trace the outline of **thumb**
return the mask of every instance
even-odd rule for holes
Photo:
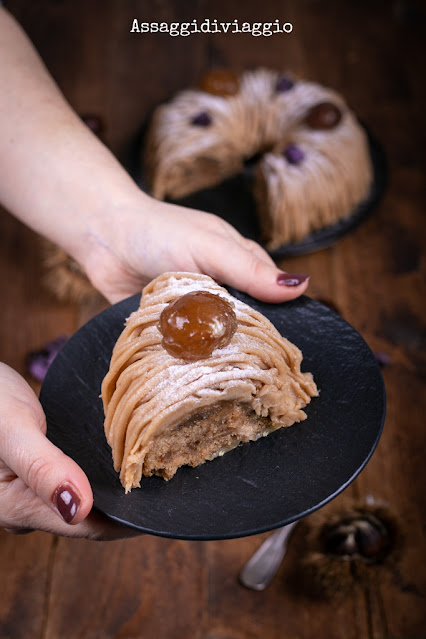
[[[14,426],[3,430],[0,442],[3,460],[12,471],[44,502],[48,505],[67,523],[75,524],[81,522],[89,513],[92,507],[93,500],[92,491],[88,480],[82,469],[70,458],[52,444],[46,437],[37,425],[27,420],[16,422]],[[2,438],[6,433],[6,440]]]
[[[53,509],[62,520],[69,524],[76,524],[82,521],[89,513],[92,507],[93,497],[89,481],[81,468],[72,460],[50,442],[45,435],[46,429],[45,417],[38,400],[24,380],[10,368],[5,379],[0,375],[5,383],[2,390],[10,390],[3,395],[0,411],[0,457],[10,470],[17,476],[45,503]]]
[[[206,257],[209,263],[207,273],[218,280],[265,302],[274,303],[287,301],[295,298],[305,292],[309,282],[309,275],[302,273],[291,274],[280,270],[262,247],[254,241],[244,239],[240,244],[230,240],[225,260],[223,256],[225,247],[221,244],[217,243],[212,250]]]

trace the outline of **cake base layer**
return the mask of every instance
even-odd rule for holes
[[[170,430],[152,441],[148,452],[144,459],[143,472],[144,476],[158,475],[167,480],[173,477],[179,467],[186,465],[195,467],[206,461],[222,455],[242,443],[256,440],[279,428],[283,424],[274,424],[269,417],[259,417],[248,404],[224,401],[205,408],[193,414]]]

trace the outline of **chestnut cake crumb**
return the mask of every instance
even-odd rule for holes
[[[169,481],[182,465],[196,466],[223,454],[242,443],[258,439],[275,430],[306,419],[304,408],[318,392],[311,374],[301,372],[302,353],[296,346],[280,335],[267,318],[233,296],[208,276],[189,273],[167,273],[158,277],[144,288],[139,309],[130,315],[113,351],[109,370],[102,383],[102,397],[105,415],[105,433],[112,450],[114,467],[126,492],[140,485],[142,476],[158,475]]]
[[[253,409],[247,404],[242,404],[226,401],[206,408],[195,413],[182,422],[173,427],[164,435],[153,441],[149,451],[144,460],[144,475],[158,475],[168,480],[175,474],[177,468],[184,465],[195,467],[205,462],[223,454],[243,443],[257,440],[280,427],[273,424],[270,418],[257,416]]]

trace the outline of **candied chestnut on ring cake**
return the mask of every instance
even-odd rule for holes
[[[311,373],[301,373],[302,352],[279,333],[266,317],[233,296],[208,276],[179,272],[162,274],[144,288],[139,309],[130,315],[113,351],[109,370],[102,383],[102,397],[105,414],[105,433],[112,450],[114,467],[126,492],[140,485],[142,476],[158,475],[168,481],[183,464],[195,467],[206,461],[222,455],[242,443],[259,439],[278,429],[306,419],[304,408],[318,392]]]

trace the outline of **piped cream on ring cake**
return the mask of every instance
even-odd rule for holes
[[[204,77],[199,88],[179,92],[172,100],[156,109],[148,132],[144,161],[150,189],[154,197],[161,199],[178,199],[201,189],[218,185],[224,180],[243,171],[245,161],[254,157],[260,158],[254,188],[258,216],[265,244],[272,249],[289,242],[298,242],[312,232],[331,225],[351,214],[356,206],[368,196],[373,173],[366,133],[340,94],[320,85],[267,69],[258,69],[238,74],[223,70],[212,71]]]
[[[167,273],[152,281],[143,291],[140,307],[130,315],[113,351],[109,370],[102,383],[102,397],[105,414],[105,433],[112,450],[114,467],[126,492],[140,485],[141,476],[159,475],[167,480],[183,465],[196,466],[223,454],[242,443],[259,439],[278,429],[306,419],[304,408],[318,392],[311,373],[301,373],[302,353],[297,347],[281,335],[263,315],[233,296],[208,276],[186,273]]]

